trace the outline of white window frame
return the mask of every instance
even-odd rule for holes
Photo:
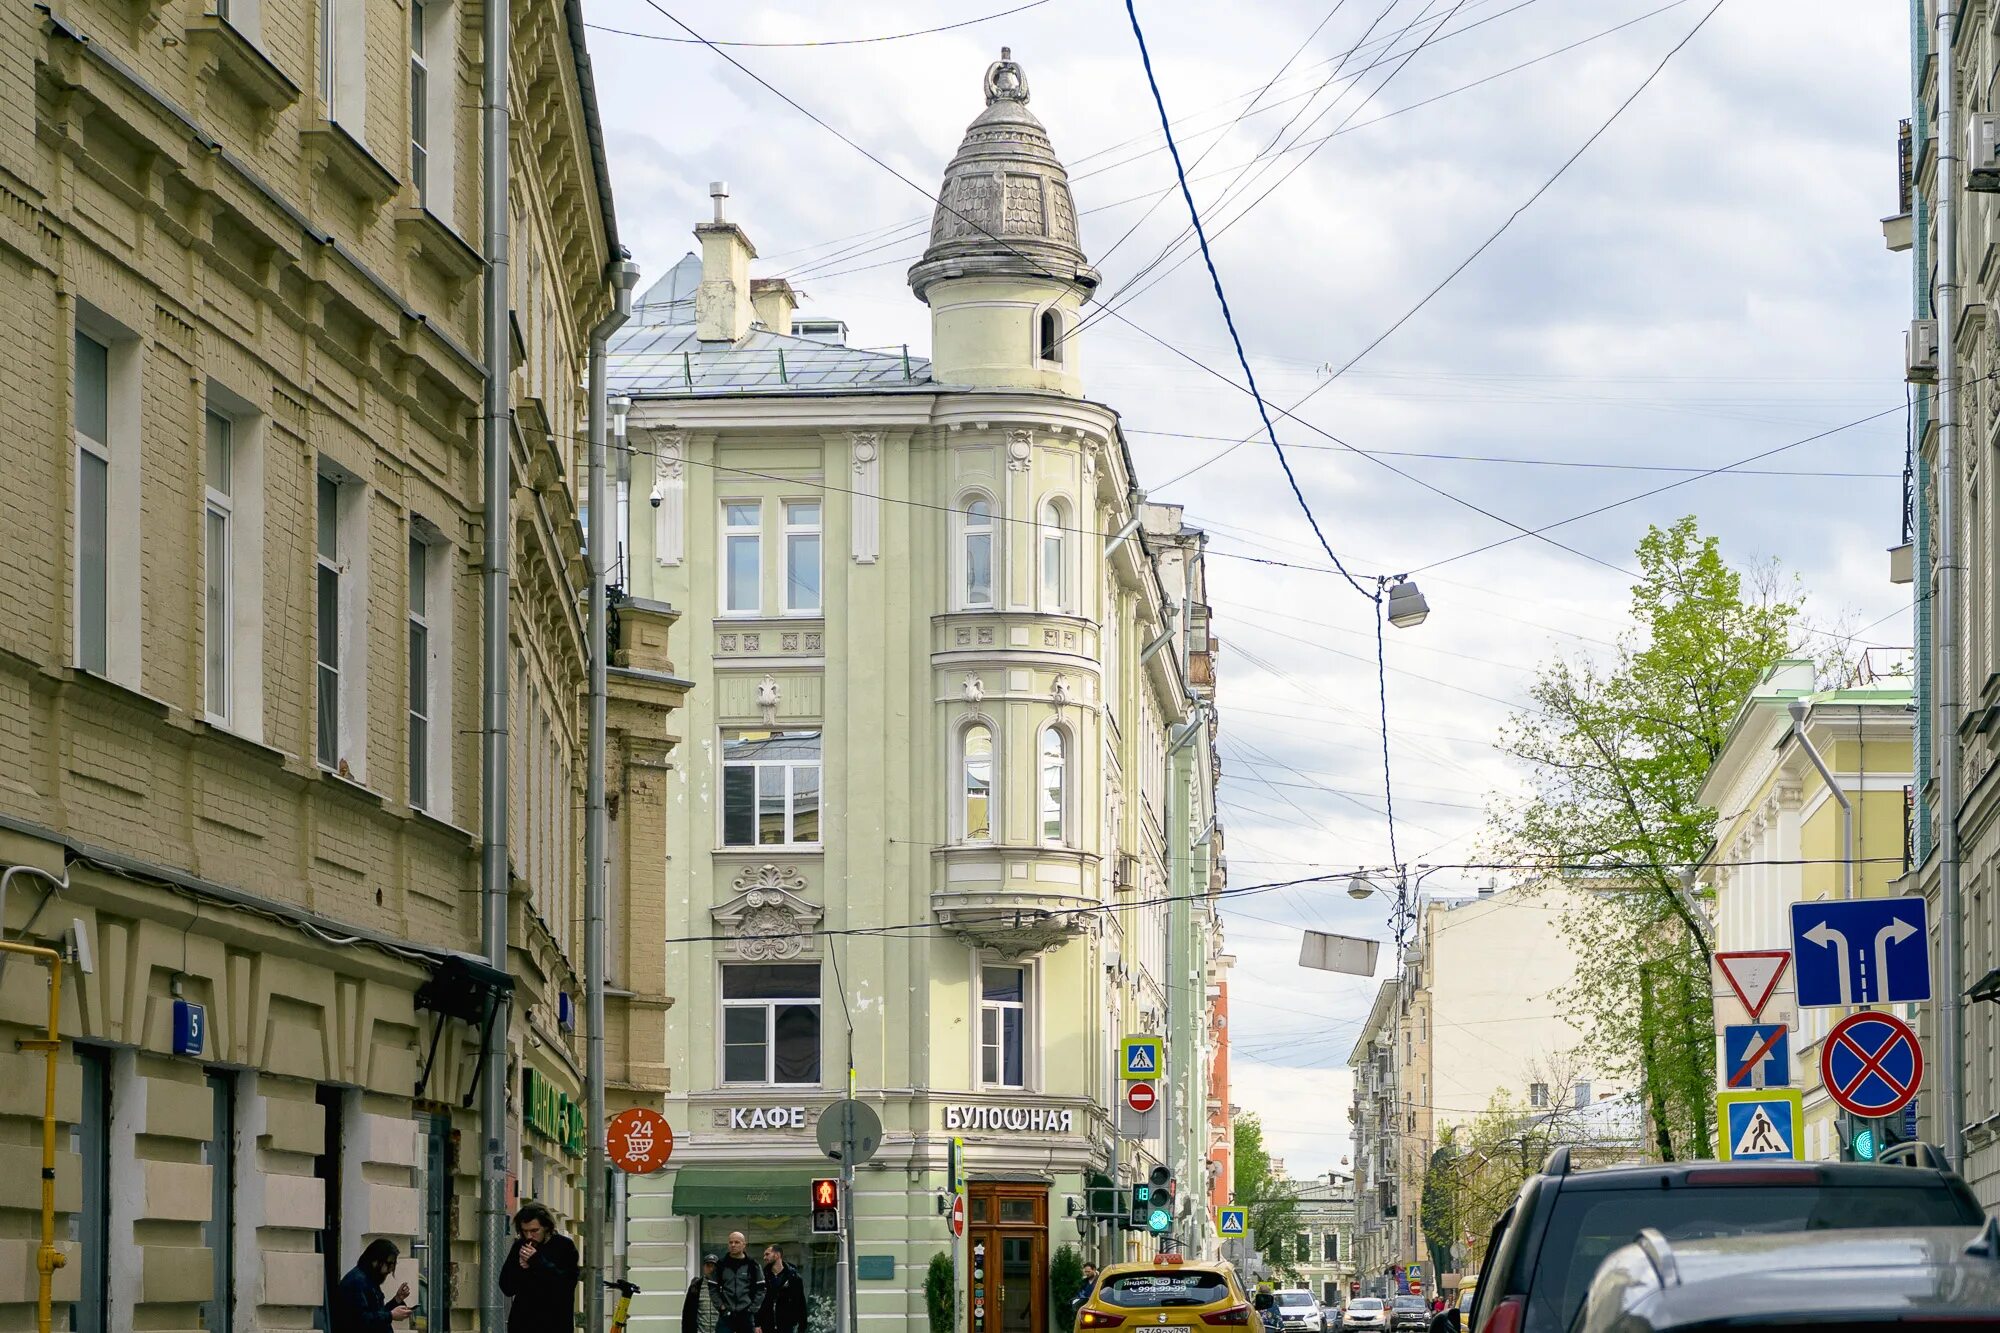
[[[314,754],[318,768],[338,774],[344,762],[346,780],[366,784],[368,626],[368,512],[366,488],[354,474],[322,455],[314,475],[314,529],[315,703]],[[318,701],[328,667],[319,659],[319,582],[323,574],[332,574],[335,588],[335,660],[332,664],[335,709],[333,742],[330,748],[322,737]],[[331,483],[335,506],[332,549],[329,553],[320,542],[321,482]]]
[[[716,1086],[721,1087],[770,1087],[803,1088],[824,1086],[826,1066],[826,1008],[823,998],[825,975],[817,960],[775,960],[768,962],[719,963],[716,980],[719,1020],[716,1024]],[[779,1007],[811,1005],[817,1012],[819,1049],[817,1077],[810,1081],[780,1081],[776,1076],[776,1026]],[[819,987],[812,995],[735,999],[728,998],[727,974],[731,967],[751,968],[760,966],[812,966],[818,977]],[[734,1009],[761,1009],[764,1014],[764,1078],[760,1080],[733,1080],[728,1078],[727,1057],[728,1011]]]
[[[430,70],[428,52],[430,29],[428,9],[430,0],[409,0],[409,84],[407,92],[410,147],[409,174],[420,207],[429,207],[429,142],[431,138],[431,99],[429,95]]]
[[[718,746],[722,779],[717,801],[717,848],[724,850],[755,850],[773,848],[821,848],[826,831],[825,730],[821,724],[807,726],[764,728],[723,728]],[[752,771],[752,828],[755,835],[762,802],[763,769],[778,769],[784,771],[785,841],[778,843],[728,843],[728,770],[748,768]],[[784,759],[764,760],[730,760],[725,749],[730,739],[757,732],[780,733],[793,731],[817,733],[820,744],[820,758],[812,761]],[[817,774],[816,794],[819,837],[806,840],[795,839],[798,815],[796,800],[799,793],[797,771],[810,768]]]
[[[1036,360],[1041,364],[1060,366],[1064,362],[1065,323],[1060,307],[1052,305],[1039,310],[1034,326]],[[1053,337],[1047,337],[1044,333],[1052,333]]]
[[[234,421],[211,405],[203,409],[204,515],[202,528],[203,572],[203,708],[209,721],[227,727],[233,714],[235,662],[234,619],[236,556],[234,548]]]
[[[955,770],[958,778],[955,796],[957,833],[959,842],[985,845],[997,841],[1000,813],[999,758],[998,729],[991,720],[983,716],[976,716],[967,720],[958,730]],[[974,833],[970,811],[969,742],[975,731],[985,731],[988,743],[986,832],[983,837]]]
[[[1039,969],[1031,962],[1017,962],[975,955],[974,964],[976,998],[973,1030],[976,1082],[979,1087],[1014,1091],[1035,1089],[1038,1085],[1040,1040],[1039,1009]],[[995,1012],[996,1020],[1003,1023],[1006,1012],[1018,1012],[1022,1043],[1021,1080],[1018,1084],[986,1077],[986,1016],[989,1009]],[[985,973],[988,968],[1003,968],[1021,972],[1022,1001],[988,1000],[985,989]],[[996,1047],[996,1059],[1005,1059],[1003,1039]]]
[[[1551,1105],[1550,1087],[1546,1082],[1531,1082],[1529,1089],[1529,1104],[1532,1109],[1548,1109]]]
[[[998,513],[995,501],[985,491],[970,491],[961,497],[955,521],[957,528],[954,557],[954,599],[960,610],[991,610],[997,608],[1000,600],[1001,562]],[[970,555],[972,541],[980,536],[986,540],[987,596],[983,601],[973,599],[970,584],[972,561]],[[984,521],[975,523],[974,505],[985,505]]]
[[[803,500],[782,500],[783,544],[784,612],[788,615],[816,617],[824,614],[825,577],[824,504],[818,498]],[[808,538],[813,543],[814,593],[812,604],[794,603],[796,583],[793,576],[796,553]],[[810,506],[814,518],[809,523],[794,521],[794,510]]]
[[[719,511],[720,520],[718,542],[719,567],[718,614],[723,617],[756,617],[762,615],[762,597],[764,581],[763,548],[763,501],[755,498],[722,499]],[[746,607],[731,606],[732,568],[730,559],[732,542],[747,541],[755,553],[752,604]],[[731,510],[738,507],[750,507],[757,516],[752,524],[733,524]]]
[[[74,564],[73,603],[75,607],[74,660],[82,669],[109,677],[111,648],[111,590],[115,580],[109,550],[113,530],[111,493],[114,456],[111,441],[111,345],[78,326],[73,347],[72,390],[76,477],[73,504]],[[95,403],[96,385],[85,387],[83,367],[87,350],[103,354],[103,439],[99,439],[85,423],[86,416],[96,417],[96,411],[85,413],[86,395]],[[86,497],[85,477],[98,467],[103,470],[102,500]],[[87,545],[102,545],[101,571],[86,570],[85,550]],[[94,535],[101,526],[101,540]]]
[[[1069,506],[1065,496],[1051,496],[1045,499],[1039,516],[1037,550],[1037,574],[1043,611],[1067,613],[1073,610],[1071,595],[1074,562],[1071,558],[1072,543],[1070,539]],[[1049,569],[1052,555],[1055,569]]]
[[[452,752],[454,735],[451,685],[454,551],[438,529],[418,516],[411,519],[406,559],[413,565],[417,549],[423,552],[422,588],[424,603],[420,613],[410,592],[416,585],[406,566],[406,597],[410,597],[408,622],[410,638],[405,641],[405,690],[409,733],[405,734],[406,794],[412,807],[433,818],[449,822],[453,808]],[[420,626],[425,640],[427,698],[422,701],[426,736],[423,757],[426,767],[424,791],[417,793],[411,759],[419,710],[409,678],[409,651]]]
[[[325,119],[340,126],[358,142],[365,143],[367,80],[367,0],[320,0],[319,45],[319,95]]]
[[[72,365],[73,486],[72,491],[72,657],[77,666],[135,691],[141,688],[143,611],[141,571],[142,512],[141,505],[142,462],[140,436],[144,370],[142,344],[135,333],[100,311],[79,301],[73,333],[105,349],[105,440],[84,435],[76,401],[76,367]],[[83,459],[86,454],[106,465],[103,623],[105,652],[102,662],[86,666],[84,647],[84,575],[81,544],[83,507]]]
[[[1075,758],[1074,737],[1061,723],[1050,721],[1037,732],[1035,756],[1036,807],[1036,840],[1043,846],[1071,846],[1074,831],[1073,796],[1076,785],[1074,768]],[[1046,741],[1052,734],[1061,746],[1060,767],[1061,786],[1057,794],[1057,811],[1060,826],[1056,836],[1049,836],[1046,805],[1048,794]]]

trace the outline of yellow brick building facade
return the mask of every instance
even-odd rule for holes
[[[0,32],[0,458],[8,475],[0,531],[0,867],[19,867],[0,906],[4,937],[65,949],[55,1328],[233,1330],[322,1327],[326,1288],[377,1235],[398,1241],[418,1312],[430,1329],[472,1328],[479,1295],[474,1079],[482,1052],[479,912],[482,482],[480,8],[468,0],[74,0],[9,8]],[[516,0],[512,52],[513,405],[511,773],[513,1000],[489,1044],[511,1087],[510,1194],[580,1212],[583,570],[578,504],[587,331],[611,308],[603,273],[618,252],[577,5]],[[0,1330],[35,1326],[40,1058],[14,1048],[43,1014],[45,983],[30,960],[12,960],[0,983]],[[665,608],[634,608],[617,659],[619,753],[658,764],[683,684],[671,675]],[[614,1070],[657,1093],[652,959],[620,955],[635,996],[612,1011]],[[660,800],[621,769],[613,853],[626,856],[630,828],[658,840]],[[200,1009],[201,1041],[176,1032]]]

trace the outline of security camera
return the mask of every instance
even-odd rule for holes
[[[663,504],[664,494],[661,485],[656,481],[650,492],[649,500],[651,507],[658,509]]]

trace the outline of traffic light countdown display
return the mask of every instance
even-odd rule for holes
[[[811,1224],[810,1229],[813,1234],[837,1234],[841,1231],[840,1218],[840,1181],[836,1178],[817,1178],[810,1182]]]

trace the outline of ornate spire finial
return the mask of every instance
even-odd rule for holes
[[[1011,59],[1011,48],[1003,47],[998,61],[989,66],[984,83],[988,106],[1003,100],[1025,103],[1029,100],[1028,85],[1020,65]]]

